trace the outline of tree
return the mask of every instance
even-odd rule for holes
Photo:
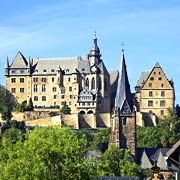
[[[13,141],[9,141],[7,147],[7,143],[5,143],[3,136],[0,151],[0,167],[1,171],[0,175],[0,179],[6,180],[17,179],[36,179],[40,180],[53,179],[93,179],[88,170],[90,166],[85,162],[83,153],[85,149],[87,143],[85,139],[78,139],[76,134],[67,128],[61,128],[57,127],[45,127],[41,128],[37,127],[33,130],[27,132],[24,141],[17,139],[14,144]]]
[[[171,146],[180,139],[180,119],[177,115],[172,109],[168,109],[168,116],[164,117],[163,119],[159,119],[159,123],[158,123],[157,127],[141,127],[137,126],[137,146],[140,147],[150,147],[154,148],[167,147],[173,147]]]
[[[31,97],[29,100],[28,106],[27,104],[27,109],[25,110],[32,111],[33,111],[34,107],[33,106],[33,102]]]
[[[17,102],[14,97],[4,86],[0,85],[0,112],[2,116],[2,119],[5,120],[10,120],[12,116],[11,112],[12,112],[14,108],[17,103]]]
[[[65,101],[65,103],[61,110],[60,111],[61,113],[66,114],[70,114],[71,113],[71,109],[66,103]]]
[[[141,168],[136,164],[132,161],[132,156],[129,150],[121,149],[120,149],[113,145],[111,145],[107,151],[103,154],[102,160],[99,160],[98,164],[97,165],[97,174],[100,176],[140,176],[141,174]]]

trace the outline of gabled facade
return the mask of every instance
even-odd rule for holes
[[[53,108],[62,107],[66,103],[71,109],[71,113],[80,113],[84,114],[93,113],[110,113],[111,97],[111,83],[113,84],[116,79],[110,80],[110,75],[105,66],[101,57],[100,50],[97,44],[97,39],[95,35],[93,42],[93,46],[90,52],[87,56],[82,57],[39,59],[31,59],[27,60],[19,51],[11,65],[9,65],[9,61],[7,58],[6,69],[6,86],[8,90],[12,93],[19,103],[25,101],[29,102],[29,98],[32,98],[34,107],[38,109],[39,108]]]
[[[112,123],[110,139],[110,144],[113,144],[120,148],[129,149],[130,149],[133,155],[136,155],[136,112],[134,111],[133,102],[133,97],[131,93],[128,78],[126,67],[124,53],[124,49],[122,52],[121,63],[118,81],[116,94],[115,101],[115,108],[114,112],[112,116]]]
[[[174,108],[174,101],[175,99],[173,82],[168,80],[159,63],[156,63],[151,72],[143,72],[141,75],[140,79],[139,79],[135,88],[136,94],[135,92],[136,101],[137,111],[146,114],[152,114],[158,117],[163,117],[167,115],[167,108]]]

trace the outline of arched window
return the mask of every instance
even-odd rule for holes
[[[99,77],[98,81],[99,79],[98,83],[98,87],[100,91],[102,88],[102,84],[101,77]]]
[[[42,101],[46,101],[46,96],[42,96]]]
[[[89,79],[87,77],[85,84],[85,85],[89,90]]]
[[[85,114],[85,111],[81,110],[80,113],[81,114]]]
[[[38,96],[34,96],[34,101],[38,101]]]
[[[86,113],[88,114],[93,114],[93,111],[91,110]]]
[[[91,81],[91,89],[95,89],[95,78],[93,77]]]

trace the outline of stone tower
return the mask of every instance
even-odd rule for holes
[[[137,154],[136,153],[136,115],[135,111],[133,107],[133,98],[130,89],[126,67],[124,54],[124,50],[122,50],[121,64],[120,67],[118,82],[115,100],[115,107],[114,112],[112,116],[112,123],[110,140],[110,144],[113,144],[120,148],[130,149],[133,155]]]

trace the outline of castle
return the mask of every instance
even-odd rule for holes
[[[135,88],[135,96],[131,92],[125,62],[124,50],[122,51],[121,66],[120,71],[108,71],[101,57],[100,50],[97,43],[97,39],[95,34],[92,48],[87,56],[80,57],[62,58],[38,59],[26,59],[20,51],[17,55],[10,66],[8,57],[5,69],[6,83],[6,87],[14,96],[19,103],[28,102],[31,97],[35,110],[57,110],[66,104],[71,108],[71,115],[62,118],[66,124],[71,125],[75,128],[90,127],[88,128],[107,127],[111,127],[111,143],[122,148],[130,148],[134,155],[136,150],[136,130],[135,128],[136,124],[144,125],[148,125],[150,121],[155,125],[154,118],[167,116],[167,108],[174,108],[174,102],[175,96],[174,91],[173,82],[168,80],[160,65],[157,63],[153,68],[151,72],[143,72]]]
[[[97,39],[95,34],[93,46],[90,52],[87,56],[81,57],[61,58],[39,59],[31,59],[27,60],[20,51],[19,51],[14,60],[10,66],[9,61],[7,58],[6,71],[6,86],[9,91],[13,94],[19,103],[26,101],[28,102],[29,98],[32,98],[35,109],[42,108],[60,108],[66,103],[71,109],[71,113],[89,114],[94,113],[111,113],[111,95],[113,90],[112,88],[118,76],[118,72],[108,72],[101,58],[100,50],[97,44]]]

